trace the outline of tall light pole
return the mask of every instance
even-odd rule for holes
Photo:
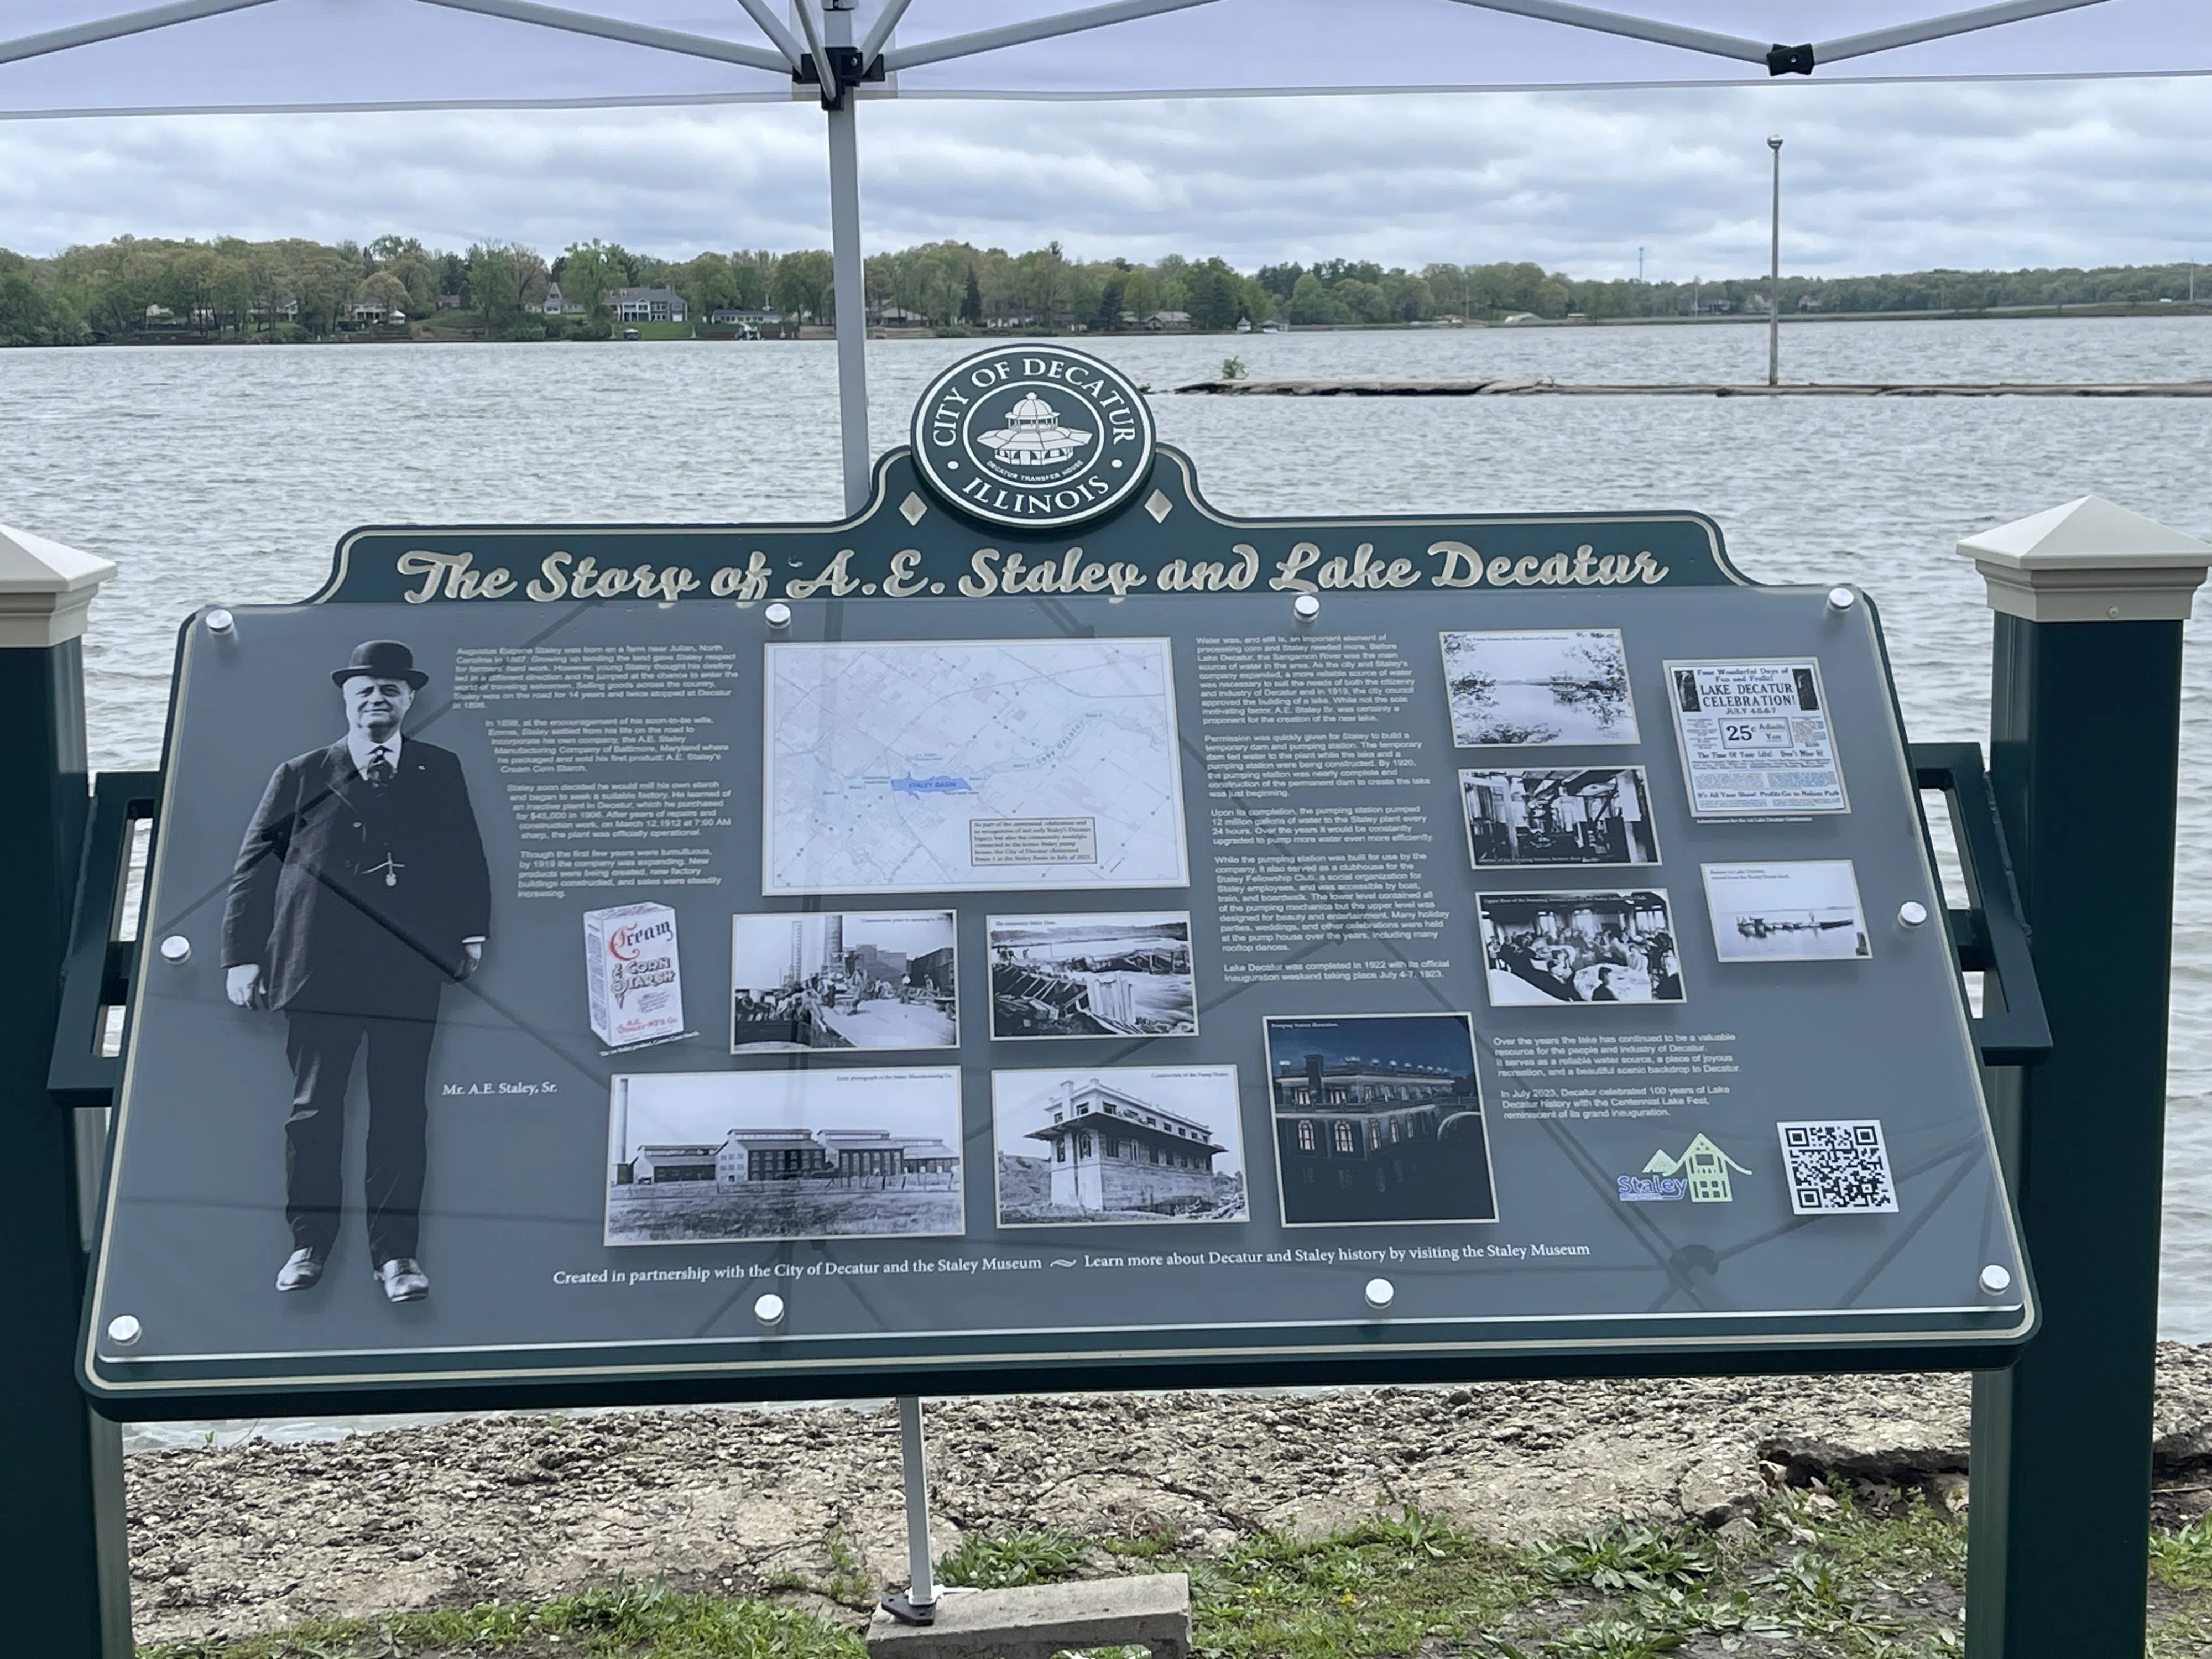
[[[1779,254],[1780,158],[1784,140],[1780,135],[1769,136],[1767,142],[1773,156],[1770,283],[1769,303],[1770,315],[1768,386],[1778,386]]]

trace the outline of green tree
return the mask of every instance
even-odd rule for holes
[[[970,262],[966,268],[964,286],[959,310],[959,320],[974,326],[981,326],[983,321],[982,298],[975,265]]]
[[[1243,310],[1243,279],[1217,256],[1189,268],[1184,278],[1192,327],[1200,330],[1221,331],[1233,327]]]
[[[520,274],[512,252],[506,247],[478,244],[471,247],[468,255],[469,292],[471,302],[488,333],[500,334],[520,321],[524,309]]]
[[[559,261],[558,281],[564,305],[579,305],[586,319],[598,317],[617,289],[628,285],[628,268],[620,258],[620,250],[595,240],[588,243],[571,244]]]
[[[360,297],[381,302],[386,308],[387,316],[395,312],[404,314],[409,312],[411,302],[407,289],[390,270],[381,270],[367,278],[361,286]]]
[[[737,282],[730,261],[719,252],[704,252],[675,268],[671,274],[672,285],[683,295],[694,320],[702,322],[714,311],[737,304]]]
[[[741,251],[732,255],[729,263],[733,290],[733,303],[741,309],[764,310],[770,307],[773,277],[776,262],[775,256],[765,249],[748,252]]]
[[[775,280],[775,303],[792,320],[830,320],[833,317],[834,263],[827,250],[807,250],[784,255],[777,262]]]
[[[1350,320],[1352,315],[1345,305],[1334,298],[1315,273],[1310,270],[1297,279],[1285,313],[1293,325],[1336,323]]]

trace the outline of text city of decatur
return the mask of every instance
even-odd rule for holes
[[[1239,541],[1226,561],[1171,559],[1153,573],[1126,562],[1101,562],[1073,546],[1057,558],[1033,559],[1018,550],[979,548],[969,557],[966,571],[951,584],[925,575],[919,549],[894,552],[881,581],[865,580],[852,571],[854,549],[841,550],[814,574],[777,577],[767,554],[756,549],[744,566],[723,566],[706,576],[684,564],[602,565],[595,556],[552,550],[526,582],[504,567],[477,568],[474,552],[411,550],[396,557],[396,573],[419,584],[404,593],[407,602],[522,598],[537,602],[627,598],[665,602],[698,593],[743,601],[850,596],[985,598],[1003,594],[1126,594],[1143,587],[1170,593],[1243,592],[1257,582],[1265,562],[1255,545]],[[1325,555],[1318,543],[1300,539],[1274,562],[1265,589],[1304,593],[1328,590],[1656,585],[1669,573],[1649,551],[1599,554],[1591,544],[1545,556],[1488,558],[1465,541],[1437,540],[1425,550],[1428,569],[1410,557],[1379,558],[1371,543],[1360,542],[1349,555]]]

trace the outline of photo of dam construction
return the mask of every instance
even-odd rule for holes
[[[1102,913],[1039,916],[994,916],[988,921],[993,1038],[1000,1040],[1108,1036],[1188,1036],[1197,1032],[1188,913]]]

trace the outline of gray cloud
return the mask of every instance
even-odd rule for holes
[[[1167,103],[870,103],[861,112],[864,202],[871,249],[945,237],[1021,249],[1056,239],[1081,257],[1219,252],[1238,264],[1342,254],[1398,263],[1528,258],[1584,276],[1633,274],[1639,244],[1656,279],[1753,271],[1765,264],[1767,132],[1786,134],[1785,264],[1801,272],[2165,261],[2211,252],[2212,166],[2202,139],[2203,82],[2179,80],[1576,94],[1198,100]],[[34,253],[118,234],[367,237],[392,229],[444,246],[513,238],[550,250],[596,234],[661,254],[707,247],[823,246],[828,236],[819,112],[779,106],[631,112],[173,118],[0,124],[0,242]]]

